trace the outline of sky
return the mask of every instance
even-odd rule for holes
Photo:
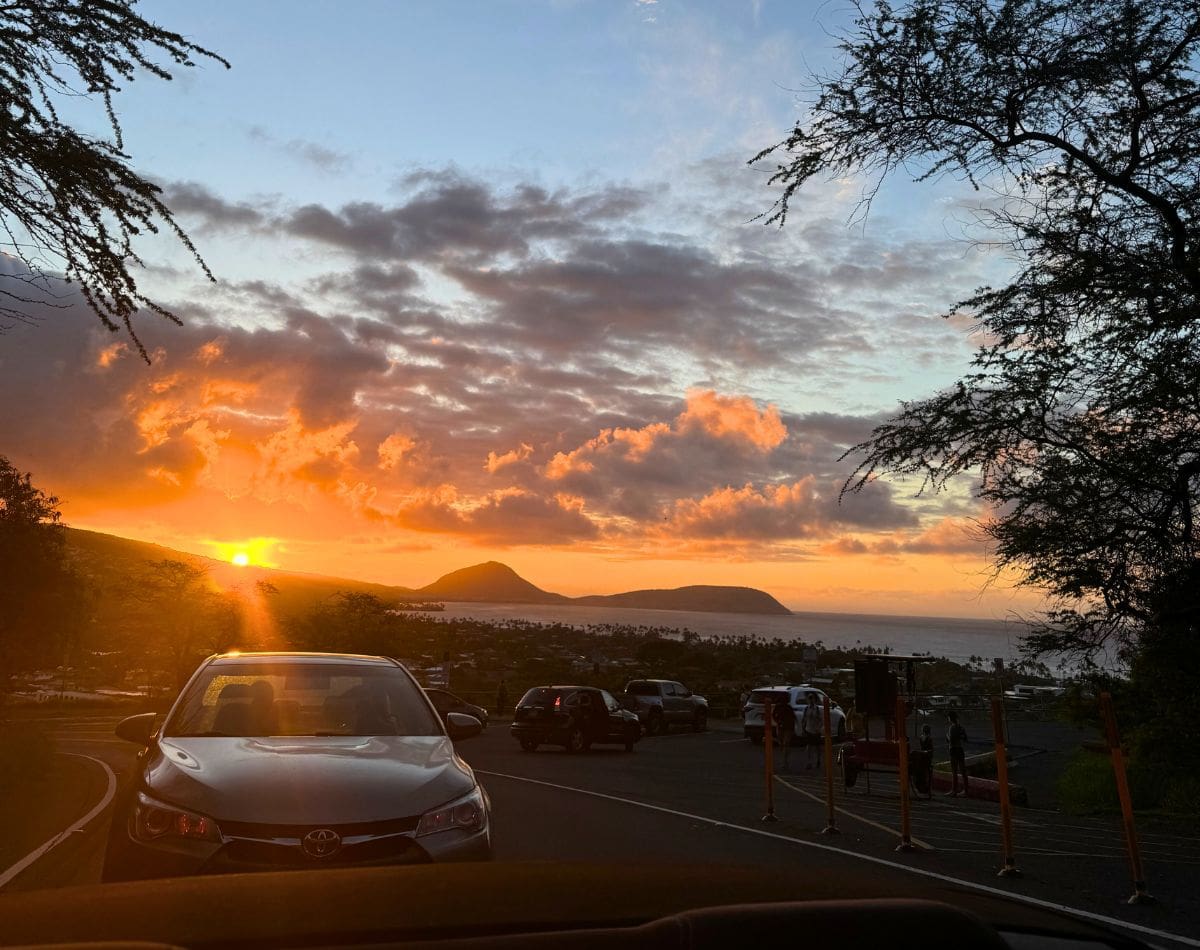
[[[140,13],[229,59],[232,69],[205,60],[166,83],[141,75],[115,101],[133,166],[156,181],[218,280],[211,284],[169,234],[143,240],[141,287],[182,317],[182,328],[146,313],[136,326],[153,359],[147,367],[125,335],[107,333],[73,296],[0,334],[0,452],[60,499],[67,523],[253,564],[418,587],[467,564],[499,559],[541,587],[570,595],[703,583],[761,587],[794,609],[1000,618],[1034,608],[1037,595],[991,573],[968,483],[934,497],[886,480],[839,498],[854,461],[841,458],[904,400],[928,395],[963,373],[976,342],[967,316],[943,316],[976,287],[1002,278],[1010,264],[973,238],[977,195],[962,181],[887,180],[864,215],[868,179],[820,181],[799,194],[783,230],[756,220],[779,195],[767,182],[772,166],[746,160],[783,137],[803,111],[814,73],[834,68],[836,34],[851,18],[840,2],[587,0],[204,4],[143,0]],[[99,104],[78,99],[63,106],[83,130],[107,134]],[[6,256],[0,270],[20,276],[21,263]]]

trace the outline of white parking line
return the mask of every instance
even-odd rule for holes
[[[108,784],[104,796],[86,815],[64,830],[55,835],[0,874],[0,890],[36,861],[72,834],[81,830],[104,810],[114,797],[117,786],[116,776],[110,767],[100,759],[75,753],[60,753],[87,759],[99,765],[106,772]]]
[[[1167,939],[1200,949],[1200,940],[1069,906],[1013,892],[940,873],[832,846],[707,817],[604,793],[503,773],[479,769],[474,769],[476,773],[574,793],[628,805],[718,827],[725,828],[784,842],[807,848],[841,855],[889,868],[967,888],[1003,898],[1102,923],[1118,928]]]
[[[835,806],[835,811],[860,822],[893,835],[900,835],[899,831],[864,817],[839,806]],[[821,804],[826,804],[824,800],[816,795],[789,782],[776,774],[777,780],[792,790],[804,795]],[[936,850],[934,846],[910,834],[911,842],[926,851]]]

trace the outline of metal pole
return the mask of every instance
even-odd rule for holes
[[[841,833],[836,826],[834,795],[833,760],[833,746],[831,724],[830,699],[826,694],[823,701],[823,716],[825,759],[825,768],[827,803],[827,824],[821,833],[828,835]]]
[[[1125,836],[1129,854],[1135,892],[1128,900],[1128,904],[1148,904],[1156,901],[1147,891],[1135,830],[1133,813],[1124,760],[1111,694],[1102,691],[1099,699],[1108,744],[1110,748],[1118,794],[1122,810]]]
[[[1001,822],[1002,837],[1003,865],[999,872],[999,877],[1022,877],[1021,873],[1016,866],[1012,841],[1011,812],[1011,804],[1009,791],[1005,734],[1005,721],[1003,701],[1001,697],[993,697],[991,705]]]
[[[898,852],[910,852],[918,850],[911,840],[910,790],[909,785],[908,752],[906,725],[905,701],[903,696],[898,696],[896,702],[896,714],[895,729],[898,757],[901,815],[901,841],[894,850]]]
[[[773,716],[772,703],[769,699],[764,702],[764,730],[763,735],[765,755],[766,813],[761,817],[761,822],[774,822],[778,820],[774,808],[773,779]]]

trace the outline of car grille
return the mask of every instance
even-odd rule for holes
[[[307,868],[386,863],[419,863],[429,860],[425,852],[406,836],[391,837],[344,843],[338,852],[326,858],[313,858],[304,853],[298,841],[290,843],[247,840],[232,840],[221,850],[219,864],[279,868]]]
[[[331,824],[309,823],[301,824],[248,823],[222,820],[218,826],[226,836],[237,838],[269,839],[290,838],[299,839],[313,830],[325,828],[335,831],[341,838],[364,836],[378,836],[398,834],[415,831],[419,822],[419,816],[366,822]]]
[[[419,816],[380,821],[334,824],[315,824],[293,825],[223,821],[219,824],[226,843],[209,863],[207,870],[325,867],[370,864],[415,863],[428,861],[428,856],[413,840],[412,834],[418,826]],[[339,850],[325,857],[312,857],[303,850],[304,836],[321,829],[335,831],[341,839]]]

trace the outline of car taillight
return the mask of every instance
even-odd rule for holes
[[[562,701],[562,696],[557,696],[554,702],[554,706],[555,710],[561,709]]]

